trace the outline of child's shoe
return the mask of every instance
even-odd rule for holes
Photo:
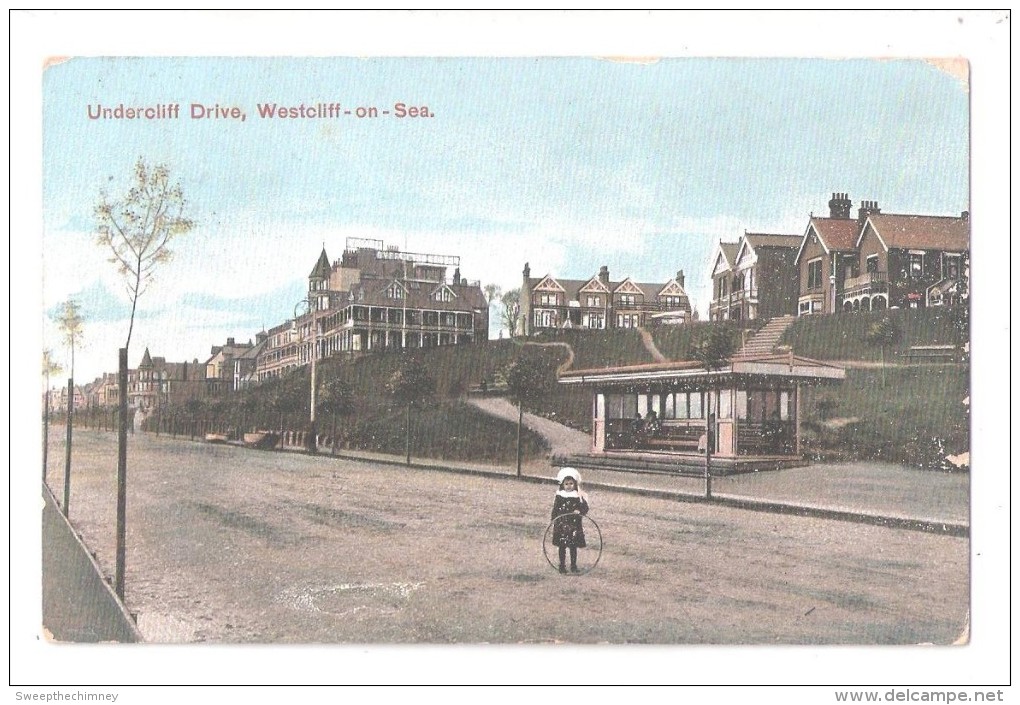
[[[566,574],[567,572],[565,565],[560,565],[559,568],[559,572],[562,574]]]
[[[572,565],[570,568],[570,572],[573,573],[579,573],[579,569],[576,565]]]

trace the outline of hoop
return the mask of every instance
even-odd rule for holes
[[[594,570],[597,566],[601,558],[603,549],[603,540],[600,528],[596,521],[586,514],[581,515],[582,522],[587,521],[593,526],[595,530],[591,538],[597,538],[597,553],[594,563],[589,567],[583,570],[579,570],[577,574],[586,574]],[[544,535],[543,542],[543,553],[547,561],[552,568],[558,570],[558,555],[555,563],[550,557],[548,548],[551,543],[551,538],[555,523],[559,520],[565,517],[572,517],[578,515],[568,514],[559,515],[553,519],[548,526]],[[594,548],[590,545],[595,541],[590,541],[588,548]]]

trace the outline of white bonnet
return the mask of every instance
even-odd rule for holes
[[[578,471],[571,467],[563,467],[558,473],[556,478],[558,483],[562,484],[565,479],[569,477],[574,479],[575,483],[580,483],[580,477]]]

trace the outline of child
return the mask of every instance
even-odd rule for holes
[[[554,521],[552,543],[559,547],[559,573],[567,573],[565,562],[567,547],[570,552],[570,571],[578,574],[577,561],[577,548],[586,546],[581,516],[587,514],[589,508],[586,495],[579,489],[579,475],[576,469],[564,466],[556,476],[560,484],[555,497],[552,515]]]

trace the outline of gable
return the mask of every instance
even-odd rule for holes
[[[757,256],[746,237],[742,242],[735,263],[734,267],[748,266],[753,265],[757,260]]]
[[[585,293],[609,293],[609,288],[599,280],[597,276],[591,279],[580,288],[578,292]]]
[[[820,236],[813,222],[809,223],[795,261],[799,264],[802,257],[809,245],[817,245],[828,255],[828,249]]]
[[[565,293],[565,289],[553,278],[550,276],[546,276],[531,290],[536,291],[553,291],[561,293]]]
[[[873,224],[869,219],[865,224],[856,242],[856,247],[860,249],[865,240],[874,238],[887,253],[889,248],[875,229]]]
[[[721,252],[717,257],[716,263],[713,269],[712,275],[717,276],[721,274],[729,273],[731,269],[729,264]]]
[[[454,290],[446,284],[442,284],[432,291],[430,295],[430,298],[435,301],[451,301],[458,296]]]
[[[644,292],[629,278],[621,283],[613,292],[615,294],[629,294],[644,295]]]
[[[671,280],[656,294],[659,296],[686,296],[686,293],[676,280]]]

